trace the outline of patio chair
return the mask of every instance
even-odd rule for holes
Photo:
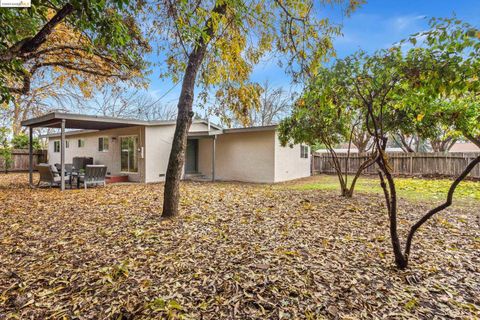
[[[73,169],[77,171],[81,170],[85,170],[86,165],[93,165],[93,158],[91,157],[73,157],[72,161],[73,163]]]
[[[84,176],[79,176],[79,184],[82,183],[84,184],[84,188],[87,189],[87,185],[90,185],[103,184],[104,188],[106,185],[106,179],[107,167],[104,165],[86,165],[85,172]]]
[[[61,177],[57,174],[56,176],[52,168],[52,166],[48,164],[44,163],[36,165],[36,168],[40,176],[39,182],[38,182],[37,186],[40,186],[41,183],[45,183],[49,185],[50,187],[55,186],[59,186],[61,182]]]
[[[65,175],[68,175],[72,173],[73,169],[73,164],[65,164]],[[57,163],[54,164],[56,165],[54,165],[57,170],[58,174],[59,173],[61,172],[61,164]]]

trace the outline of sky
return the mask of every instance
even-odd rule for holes
[[[480,0],[368,0],[349,17],[343,17],[336,16],[335,12],[327,13],[335,21],[343,25],[342,31],[343,35],[335,39],[334,46],[338,57],[342,58],[360,49],[370,52],[388,47],[412,34],[428,29],[428,22],[431,17],[450,17],[454,15],[458,18],[475,26],[480,27]],[[267,80],[273,87],[282,87],[287,91],[291,89],[290,79],[281,68],[277,66],[275,61],[270,60],[257,65],[250,79],[261,83]],[[161,101],[168,104],[176,104],[179,95],[180,85],[174,86],[170,81],[160,81],[153,71],[151,78],[149,93],[155,98],[163,97]],[[196,110],[202,115],[203,110]]]

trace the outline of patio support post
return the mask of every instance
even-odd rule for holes
[[[216,181],[215,180],[215,164],[216,146],[216,140],[217,136],[215,135],[213,136],[212,149],[212,182]]]
[[[64,191],[65,189],[65,126],[66,120],[64,119],[62,119],[61,124],[61,173],[61,190]]]
[[[33,130],[32,126],[29,126],[29,184],[32,188],[33,184]]]

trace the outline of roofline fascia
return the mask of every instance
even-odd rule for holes
[[[36,127],[40,123],[56,119],[61,120],[63,119],[68,120],[93,120],[101,122],[107,122],[120,124],[137,125],[149,126],[168,125],[172,125],[176,124],[176,120],[150,120],[152,121],[133,119],[112,117],[95,115],[87,115],[83,114],[69,113],[57,112],[55,111],[41,116],[25,120],[21,122],[21,125],[27,127],[31,126]],[[203,119],[193,120],[192,124],[193,123],[202,123],[206,125],[213,127],[218,130],[224,130],[221,126]]]
[[[276,131],[278,126],[276,125],[270,125],[268,126],[260,126],[252,127],[240,128],[236,128],[224,129],[223,132],[224,133],[226,134],[231,133],[252,132],[269,131]]]

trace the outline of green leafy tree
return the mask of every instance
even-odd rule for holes
[[[396,264],[401,268],[407,267],[401,248],[397,230],[397,202],[392,173],[392,169],[389,164],[386,150],[388,139],[391,133],[396,131],[401,123],[405,120],[404,115],[398,116],[398,102],[401,98],[404,87],[404,76],[403,72],[404,62],[400,48],[393,48],[389,50],[382,50],[370,56],[360,52],[346,58],[344,62],[349,65],[350,93],[360,103],[366,115],[366,127],[374,142],[373,148],[376,150],[375,161],[380,170],[381,184],[384,188],[390,225],[390,235]],[[385,187],[383,175],[386,175],[392,188],[390,194]]]
[[[14,149],[28,149],[29,147],[29,139],[28,135],[22,133],[13,137],[11,141],[11,144]],[[32,142],[33,150],[37,150],[41,149],[41,145],[39,140],[38,138],[34,138]]]
[[[12,149],[8,141],[9,130],[5,127],[1,127],[0,130],[0,157],[2,160],[3,164],[4,172],[7,173],[11,166],[12,160]]]
[[[192,110],[196,87],[203,88],[198,97],[208,98],[208,90],[213,88],[222,96],[235,103],[227,106],[239,119],[245,113],[244,105],[254,106],[259,104],[257,86],[249,82],[249,77],[255,65],[267,54],[276,54],[288,72],[299,82],[307,75],[314,75],[323,61],[333,52],[332,36],[339,33],[339,28],[328,20],[320,17],[319,10],[326,4],[346,4],[346,13],[352,12],[362,1],[354,0],[317,1],[309,0],[294,1],[266,0],[244,1],[232,0],[202,1],[161,1],[145,8],[146,15],[154,21],[154,29],[157,33],[158,52],[167,59],[161,76],[168,76],[175,82],[181,82],[181,90],[177,107],[179,111],[166,176],[162,217],[172,217],[178,213],[179,195],[179,183],[182,172],[188,132],[194,114]]]
[[[414,35],[407,40],[415,45],[406,56],[407,62],[410,66],[409,75],[412,90],[406,108],[421,123],[437,119],[439,123],[453,133],[457,131],[480,147],[480,109],[478,101],[480,90],[480,85],[478,78],[480,71],[480,30],[467,23],[457,19],[432,19],[430,23],[432,28],[428,31]]]
[[[479,110],[476,100],[478,96],[478,57],[479,43],[478,31],[472,31],[472,27],[457,20],[432,20],[431,25],[432,29],[420,36],[416,35],[409,40],[417,46],[419,37],[426,40],[421,46],[410,49],[405,56],[398,55],[396,60],[392,52],[401,52],[397,47],[387,51],[381,51],[370,57],[366,57],[358,63],[360,67],[354,76],[357,95],[364,101],[368,115],[369,131],[379,152],[376,162],[379,168],[380,183],[384,192],[387,210],[389,215],[390,233],[397,268],[404,269],[409,263],[414,236],[421,226],[438,213],[451,205],[456,187],[480,161],[480,156],[471,161],[452,183],[447,194],[445,202],[430,210],[411,226],[403,249],[398,233],[397,219],[398,209],[396,188],[391,166],[385,151],[388,139],[387,125],[392,129],[402,127],[389,124],[392,118],[387,115],[391,108],[404,114],[403,124],[416,126],[424,122],[430,125],[440,123],[448,127],[453,127],[473,142],[478,142]],[[381,96],[379,102],[371,97]]]
[[[279,128],[280,140],[283,146],[291,142],[298,143],[306,143],[310,145],[316,145],[320,144],[326,147],[332,158],[332,164],[338,177],[342,196],[351,197],[357,180],[363,171],[374,163],[374,152],[358,168],[350,185],[348,181],[350,151],[353,139],[358,139],[365,126],[365,114],[355,96],[351,94],[352,87],[350,78],[351,72],[349,68],[354,65],[339,59],[330,69],[322,69],[295,104],[292,114],[281,122]],[[348,149],[344,164],[342,164],[335,149],[337,144],[348,141]],[[361,137],[360,142],[369,140]]]

